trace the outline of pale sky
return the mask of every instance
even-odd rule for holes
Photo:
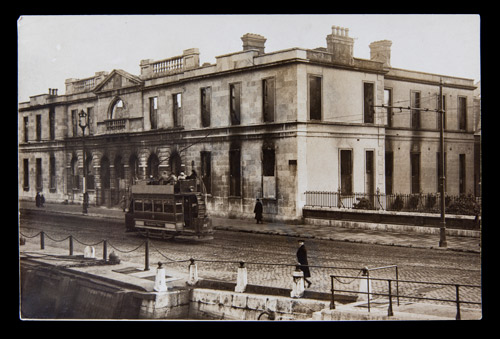
[[[370,59],[369,44],[376,40],[392,40],[391,67],[473,79],[475,83],[480,80],[480,15],[182,15],[78,15],[73,16],[21,16],[18,21],[18,98],[20,102],[28,101],[30,96],[47,93],[49,88],[58,88],[58,94],[65,94],[65,79],[91,77],[95,72],[121,69],[140,76],[139,60],[146,59],[158,60],[180,55],[184,49],[198,48],[200,52],[200,64],[205,62],[214,63],[217,56],[242,50],[241,36],[247,33],[259,34],[267,38],[265,52],[271,52],[294,47],[309,48],[326,47],[326,36],[331,33],[331,25],[349,28],[349,36],[354,38],[354,57]]]

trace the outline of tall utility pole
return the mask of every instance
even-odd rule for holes
[[[447,247],[446,234],[445,206],[445,160],[444,129],[444,124],[443,95],[443,82],[440,78],[439,97],[439,111],[441,124],[440,125],[440,158],[439,160],[441,164],[440,183],[441,213],[440,230],[440,234],[439,247]]]

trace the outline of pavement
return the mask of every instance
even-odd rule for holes
[[[447,235],[447,248],[439,247],[439,235],[417,233],[404,230],[404,226],[400,227],[398,232],[377,230],[350,228],[319,225],[285,223],[281,222],[265,222],[261,224],[256,224],[254,219],[236,219],[217,217],[212,217],[212,223],[215,230],[219,230],[288,236],[326,240],[383,245],[445,250],[481,253],[481,238],[476,237],[458,236]],[[28,201],[19,201],[19,209],[37,210],[41,212],[74,215],[83,215],[81,205],[52,203],[45,203],[44,208],[37,208],[34,202]],[[124,221],[124,213],[121,209],[89,206],[87,217],[106,218]]]

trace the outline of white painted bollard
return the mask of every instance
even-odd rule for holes
[[[291,293],[291,297],[294,298],[299,298],[303,296],[305,289],[305,285],[304,274],[297,266],[296,269],[292,274],[293,278],[293,284]]]
[[[95,258],[95,248],[92,246],[86,246],[84,250],[84,258]]]
[[[166,273],[164,267],[163,269],[162,264],[163,263],[159,262],[156,274],[154,287],[154,291],[160,292],[164,292],[167,291],[166,281],[165,274]]]
[[[237,280],[237,284],[235,288],[235,292],[237,292],[241,293],[245,291],[247,284],[247,269],[244,265],[244,262],[240,262],[240,267],[238,267]]]
[[[189,275],[188,279],[187,284],[191,286],[195,285],[198,281],[198,276],[197,265],[194,261],[194,259],[190,259],[191,262],[189,266]]]
[[[358,300],[365,300],[372,299],[372,291],[371,281],[368,276],[368,268],[365,267],[363,271],[363,276],[366,276],[366,278],[360,278],[359,281],[359,291]]]

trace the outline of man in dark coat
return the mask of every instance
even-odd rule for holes
[[[255,215],[255,219],[258,221],[255,223],[262,223],[263,206],[259,199],[257,199],[254,210]]]
[[[35,198],[36,206],[36,207],[40,207],[41,205],[41,199],[40,194],[38,191]]]
[[[298,241],[299,245],[299,249],[297,251],[297,259],[300,265],[299,267],[302,271],[304,274],[304,281],[308,283],[307,287],[309,288],[312,283],[306,278],[312,277],[311,276],[310,271],[309,269],[307,255],[307,251],[304,244],[304,240],[300,240]]]

